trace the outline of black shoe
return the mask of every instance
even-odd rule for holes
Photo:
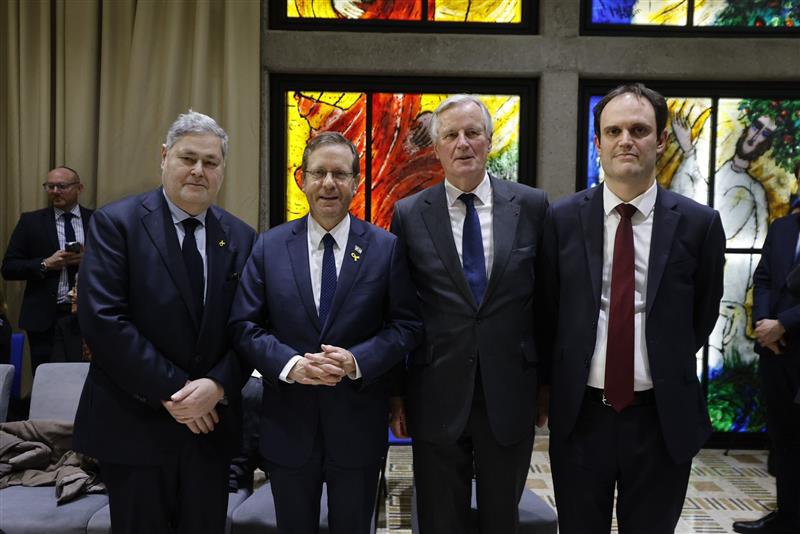
[[[751,521],[741,521],[732,523],[734,532],[745,534],[782,534],[784,531],[778,523],[778,511],[774,511],[759,519]]]

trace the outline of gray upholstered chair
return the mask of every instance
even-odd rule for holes
[[[14,377],[15,369],[13,365],[5,364],[0,364],[0,423],[6,421],[12,386]]]
[[[523,493],[519,506],[520,521],[518,534],[557,534],[557,515],[553,509],[532,491],[526,489]],[[477,522],[477,510],[475,482],[473,479],[471,510],[471,521],[469,534],[474,534],[478,533]],[[416,498],[416,488],[414,487],[412,498],[411,520],[413,533],[419,533]]]
[[[0,515],[3,531],[8,534],[86,534],[88,522],[95,513],[106,505],[108,500],[106,495],[87,495],[57,506],[54,487],[31,487],[13,486],[0,490]],[[82,389],[88,370],[89,363],[50,363],[40,365],[37,370],[31,395],[30,420],[50,420],[73,421]]]

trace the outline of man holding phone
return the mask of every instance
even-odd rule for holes
[[[19,321],[19,327],[26,331],[30,347],[32,372],[41,364],[51,360],[55,323],[62,317],[70,314],[69,290],[73,285],[83,254],[84,236],[92,211],[79,205],[78,198],[84,187],[77,172],[67,166],[59,166],[50,171],[43,186],[50,202],[50,207],[22,214],[11,236],[2,265],[2,277],[7,280],[26,280],[26,286]]]

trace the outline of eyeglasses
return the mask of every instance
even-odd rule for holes
[[[330,174],[331,174],[334,180],[338,182],[343,182],[351,179],[355,174],[351,172],[337,171],[331,171],[320,169],[310,170],[304,171],[304,175],[307,175],[312,181],[316,181],[324,179]]]
[[[75,185],[79,184],[81,182],[72,182],[70,183],[46,183],[42,184],[45,191],[48,192],[52,192],[57,190],[60,191],[64,191],[70,188]]]

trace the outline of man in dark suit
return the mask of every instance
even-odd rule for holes
[[[617,517],[620,533],[672,533],[679,519],[688,483],[691,461],[711,433],[704,393],[696,375],[696,355],[716,322],[722,290],[725,237],[717,211],[657,186],[655,164],[665,145],[668,110],[664,97],[640,84],[620,86],[606,95],[595,107],[595,140],[606,179],[601,186],[577,193],[554,205],[543,254],[547,267],[543,269],[546,286],[553,291],[549,306],[557,316],[550,404],[550,451],[560,532],[586,534],[610,532],[615,486],[617,491]]]
[[[359,163],[355,146],[337,132],[320,133],[309,142],[302,157],[303,187],[311,211],[308,216],[283,224],[261,235],[247,264],[231,315],[230,329],[237,351],[262,374],[264,384],[260,449],[267,462],[280,533],[318,533],[321,486],[327,484],[330,531],[335,534],[368,534],[375,501],[379,469],[387,446],[389,373],[421,340],[422,328],[403,250],[394,236],[347,213],[358,182]]]
[[[84,238],[92,211],[77,204],[84,187],[76,171],[66,166],[61,166],[50,171],[43,185],[52,206],[36,211],[23,213],[10,239],[2,265],[2,275],[7,280],[25,280],[26,284],[18,326],[26,331],[30,348],[31,366],[34,373],[39,364],[51,361],[55,323],[70,314],[70,301],[68,295],[82,258]]]
[[[421,302],[427,341],[409,356],[405,399],[393,399],[392,426],[395,434],[413,436],[414,469],[420,527],[422,534],[468,532],[472,477],[476,478],[479,527],[481,533],[513,533],[518,526],[518,507],[530,464],[537,407],[537,384],[547,378],[547,363],[537,346],[538,312],[543,311],[535,294],[535,260],[539,250],[548,203],[544,192],[526,186],[489,177],[485,165],[491,146],[492,120],[481,99],[470,95],[456,95],[444,100],[432,114],[431,131],[435,153],[442,165],[446,181],[396,203],[391,229],[406,249],[416,290]]]
[[[73,448],[98,459],[109,494],[112,528],[115,534],[221,533],[225,530],[229,460],[238,447],[240,431],[239,392],[247,377],[229,346],[225,328],[240,274],[255,238],[255,231],[237,218],[213,204],[223,180],[228,136],[211,117],[189,110],[171,125],[162,149],[162,188],[104,206],[92,217],[80,281],[78,312],[83,334],[92,352],[91,365],[76,416]]]
[[[800,266],[800,214],[794,213],[773,221],[762,249],[760,261],[753,275],[754,291],[752,318],[757,339],[756,350],[760,354],[759,366],[762,382],[762,394],[766,404],[767,428],[771,441],[775,464],[777,495],[777,509],[759,520],[737,522],[732,526],[736,533],[800,533],[800,406],[794,402],[800,393],[800,296],[791,293],[789,274]]]

